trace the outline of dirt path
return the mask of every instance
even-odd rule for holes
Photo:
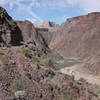
[[[77,64],[73,66],[60,69],[60,72],[65,73],[63,74],[74,75],[75,76],[75,80],[79,80],[80,78],[84,78],[88,83],[95,84],[100,86],[100,77],[99,76],[95,76],[89,72],[88,71],[88,70],[82,67],[82,64]]]

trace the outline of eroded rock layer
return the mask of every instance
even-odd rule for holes
[[[98,12],[94,12],[96,13],[91,13],[87,15],[81,16],[76,17],[72,18],[69,19],[60,26],[55,34],[54,34],[50,44],[50,48],[55,51],[59,53],[64,56],[78,56],[85,57],[89,56],[93,54],[96,54],[100,49],[100,13]]]
[[[20,45],[20,44],[23,39],[21,32],[17,25],[13,20],[8,14],[4,8],[0,7],[0,46],[5,46],[6,44],[6,46],[10,44],[11,45]]]

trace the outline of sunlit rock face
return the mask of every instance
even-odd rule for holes
[[[39,47],[41,51],[46,51],[47,48],[48,50],[48,46],[45,40],[41,34],[40,34],[38,30],[40,30],[36,28],[33,23],[27,20],[24,21],[16,21],[16,22],[22,33],[23,38],[23,42],[26,43],[31,43],[29,42],[34,43],[35,43],[37,47]]]
[[[58,28],[56,33],[54,34],[49,47],[56,52],[57,52],[64,56],[79,56],[86,57],[96,53],[99,50],[100,46],[100,13],[98,12],[93,12],[95,13],[90,13],[87,15],[75,17],[68,19]]]

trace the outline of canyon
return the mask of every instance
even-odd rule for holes
[[[75,17],[67,20],[63,24],[59,25],[54,22],[46,21],[38,25],[27,20],[23,21],[15,21],[12,19],[4,8],[0,7],[0,99],[3,100],[100,100],[100,92],[99,94],[100,89],[99,84],[94,84],[93,80],[90,81],[85,77],[82,76],[89,75],[93,75],[92,79],[96,80],[95,79],[95,75],[100,78],[99,68],[100,56],[99,52],[100,44],[99,46],[100,40],[100,27],[99,29],[100,23],[100,13],[97,12],[82,16]],[[76,79],[78,75],[72,74],[80,70],[74,69],[77,68],[83,71],[83,67],[86,70],[84,74],[81,73],[79,79]],[[71,74],[67,73],[71,71]]]

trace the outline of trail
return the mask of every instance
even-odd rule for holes
[[[67,67],[60,69],[60,72],[66,74],[70,75],[74,75],[75,79],[75,80],[79,80],[80,78],[84,78],[88,83],[95,84],[99,86],[100,86],[100,77],[98,76],[96,76],[92,74],[85,68],[83,68],[82,64],[75,64],[75,65],[68,67]]]

